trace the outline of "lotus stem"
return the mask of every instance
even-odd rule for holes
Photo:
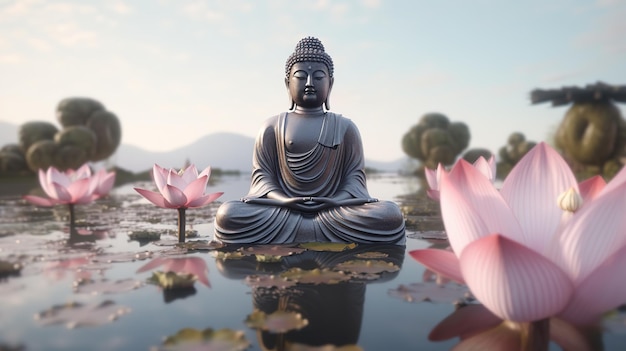
[[[526,323],[520,323],[521,331],[521,351],[547,351],[549,346],[550,336],[550,323],[548,318],[545,319]]]
[[[186,208],[178,208],[178,235],[179,243],[184,243],[186,239],[186,227],[185,212]]]
[[[69,210],[69,230],[71,234],[74,230],[75,232],[75,205],[70,203],[68,206]]]

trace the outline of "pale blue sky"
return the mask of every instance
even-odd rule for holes
[[[405,132],[427,112],[439,112],[469,125],[472,137],[470,147],[485,147],[495,152],[515,130],[535,141],[546,140],[565,114],[566,107],[554,108],[548,104],[530,105],[529,92],[535,88],[557,88],[568,85],[582,86],[600,81],[612,84],[626,85],[626,0],[539,0],[509,1],[487,0],[393,1],[389,0],[315,1],[279,0],[260,1],[230,0],[213,1],[191,0],[98,1],[0,0],[0,120],[17,124],[33,120],[55,121],[55,106],[63,97],[86,96],[98,99],[121,118],[124,142],[152,150],[166,150],[185,145],[206,134],[225,131],[254,136],[264,119],[289,108],[284,82],[284,62],[300,38],[311,35],[320,38],[335,62],[335,84],[331,98],[331,109],[352,119],[360,129],[367,159],[392,160],[405,156],[399,143]]]

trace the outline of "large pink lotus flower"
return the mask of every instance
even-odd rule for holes
[[[195,208],[204,206],[212,202],[221,196],[224,192],[218,192],[210,194],[204,194],[210,175],[211,171],[210,167],[205,168],[199,175],[197,168],[193,164],[184,169],[179,172],[173,169],[168,170],[155,164],[153,167],[153,178],[159,192],[151,191],[139,188],[134,188],[138,193],[158,207],[167,208]]]
[[[594,322],[604,312],[626,302],[626,280],[620,278],[626,267],[626,168],[621,170],[608,185],[598,176],[578,185],[571,170],[559,154],[545,143],[539,143],[515,166],[498,191],[487,177],[462,159],[447,173],[442,173],[440,188],[442,215],[452,251],[427,249],[411,251],[411,256],[429,268],[468,285],[473,295],[493,313],[502,319],[519,322],[537,321],[556,315],[573,323],[582,324]]]
[[[224,192],[218,192],[204,195],[210,175],[211,171],[210,167],[206,167],[199,175],[197,168],[192,164],[178,172],[173,169],[167,170],[155,164],[153,167],[153,178],[159,192],[151,191],[139,188],[134,188],[138,193],[158,207],[167,208],[173,208],[178,210],[178,236],[181,243],[185,241],[185,212],[187,208],[195,208],[204,206],[214,201],[221,196]]]
[[[36,205],[43,206],[54,206],[60,204],[87,204],[107,194],[113,186],[115,179],[115,172],[108,172],[101,170],[93,175],[87,163],[76,170],[71,169],[64,172],[60,171],[54,167],[47,168],[47,171],[39,170],[38,174],[41,187],[48,196],[47,198],[31,195],[27,195],[22,198]]]
[[[428,197],[436,201],[440,200],[439,186],[442,174],[446,172],[444,166],[440,163],[435,171],[429,168],[425,168],[425,175],[429,188],[426,192]],[[477,169],[493,182],[495,181],[496,175],[496,165],[495,158],[493,155],[487,160],[481,155],[473,164]]]
[[[196,277],[196,279],[206,286],[210,288],[210,283],[208,279],[208,267],[206,262],[203,258],[197,257],[157,257],[152,260],[138,269],[136,273],[139,273],[154,269],[161,266],[164,272],[173,272],[179,274],[190,274]]]

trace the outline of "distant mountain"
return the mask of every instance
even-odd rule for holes
[[[154,163],[167,168],[181,168],[187,159],[201,170],[207,166],[224,170],[231,170],[250,171],[254,138],[232,133],[218,133],[208,135],[186,146],[171,151],[161,152],[148,151],[128,144],[121,144],[116,152],[115,163],[120,167],[135,172],[151,169]]]
[[[224,170],[237,170],[248,173],[251,169],[252,153],[254,145],[254,138],[234,133],[215,133],[207,135],[188,145],[171,151],[160,152],[150,151],[131,145],[122,143],[110,161],[120,167],[136,173],[151,169],[155,162],[165,168],[178,168],[184,165],[187,159],[201,169],[209,165],[213,168],[218,168]],[[410,162],[407,157],[390,162],[366,160],[366,167],[387,172],[395,172],[405,169]],[[0,148],[8,143],[17,143],[19,126],[6,122],[0,121]]]

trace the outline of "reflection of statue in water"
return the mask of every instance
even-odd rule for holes
[[[372,278],[360,280],[353,279],[335,284],[307,284],[301,283],[285,288],[252,287],[252,293],[254,308],[268,314],[281,310],[300,313],[309,323],[303,329],[289,331],[283,335],[261,330],[257,334],[260,350],[288,350],[290,345],[304,345],[314,347],[320,347],[324,345],[334,345],[338,347],[358,344],[362,325],[366,288],[366,284],[383,283],[394,279],[400,272],[381,272],[377,279]],[[338,252],[307,251],[290,256],[282,257],[280,263],[257,263],[252,255],[239,260],[217,259],[216,264],[221,274],[232,279],[243,279],[249,275],[276,275],[297,268],[304,270],[323,269],[336,270],[338,265],[355,260],[372,253],[383,254],[383,260],[402,268],[405,252],[404,247],[399,245],[379,244],[377,245],[359,245],[354,249]],[[281,306],[285,300],[285,306]]]
[[[403,215],[396,204],[390,201],[381,201],[371,198],[367,190],[362,145],[358,130],[352,121],[340,115],[328,111],[328,99],[333,83],[333,62],[318,39],[309,37],[301,40],[297,45],[295,51],[287,60],[285,83],[292,100],[292,110],[273,117],[265,122],[257,138],[254,150],[251,186],[248,195],[241,201],[230,201],[223,204],[218,210],[215,223],[216,239],[228,243],[282,243],[319,241],[373,243],[381,242],[403,244],[405,239]]]

